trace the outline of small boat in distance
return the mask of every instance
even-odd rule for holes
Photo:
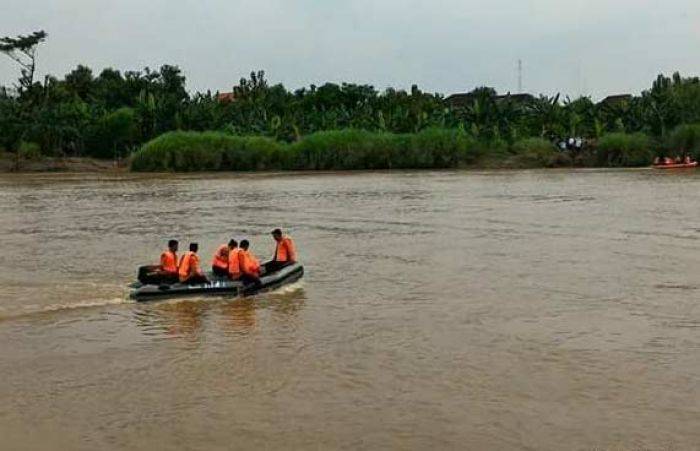
[[[684,158],[678,156],[674,159],[667,157],[655,157],[652,167],[658,169],[677,169],[694,168],[698,166],[698,162],[694,160],[690,156],[686,154]]]
[[[698,162],[696,161],[692,161],[694,162],[686,163],[682,163],[660,164],[655,164],[654,163],[653,168],[658,169],[675,169],[694,168],[698,166]]]

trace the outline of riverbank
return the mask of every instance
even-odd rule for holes
[[[123,172],[128,170],[127,163],[123,161],[116,163],[112,160],[103,160],[86,157],[41,157],[29,159],[17,159],[14,154],[6,153],[0,153],[0,173],[47,172]]]
[[[139,172],[259,171],[298,170],[365,170],[470,168],[475,169],[519,169],[561,167],[638,167],[650,165],[654,156],[652,140],[647,135],[617,133],[604,135],[587,148],[575,152],[561,151],[550,141],[539,137],[522,138],[510,141],[478,139],[463,129],[432,128],[409,134],[399,134],[350,129],[316,132],[289,143],[262,136],[241,136],[220,132],[168,132],[148,142],[131,156],[130,169]]]
[[[166,133],[148,142],[128,158],[118,162],[84,157],[46,157],[39,155],[17,160],[15,154],[8,153],[0,154],[0,172],[109,172],[130,170],[140,172],[293,171],[451,169],[522,169],[576,167],[642,167],[651,165],[654,154],[652,141],[647,135],[617,133],[604,136],[578,151],[559,150],[553,143],[543,138],[531,137],[508,142],[501,140],[480,140],[461,129],[432,128],[409,134],[399,134],[351,129],[317,132],[290,143],[262,136],[241,136],[215,131],[200,132],[182,131]]]
[[[553,144],[546,140],[538,138],[523,139],[510,144],[499,141],[479,141],[461,129],[431,128],[412,134],[379,133],[353,129],[318,132],[308,135],[293,143],[280,142],[270,138],[257,136],[239,136],[218,132],[169,132],[147,143],[132,156],[130,166],[133,171],[148,172],[164,171],[181,172],[216,171],[314,170],[376,170],[409,169],[486,168],[525,168],[571,166],[573,159],[559,152]]]

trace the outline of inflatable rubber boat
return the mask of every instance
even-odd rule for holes
[[[253,284],[245,285],[240,281],[233,281],[208,274],[209,283],[192,285],[179,283],[167,284],[147,284],[135,283],[129,297],[139,302],[143,302],[177,297],[211,295],[235,296],[247,296],[276,289],[282,286],[296,282],[303,277],[304,269],[300,263],[294,263],[276,271],[265,274],[260,277],[261,284],[257,285]]]
[[[657,164],[653,165],[653,168],[658,169],[677,169],[690,168],[694,168],[698,166],[698,161],[693,161],[695,162],[685,163],[660,164]]]

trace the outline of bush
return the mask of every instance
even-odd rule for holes
[[[113,158],[126,152],[130,145],[137,141],[138,133],[138,123],[136,113],[132,108],[124,107],[101,116],[98,121],[89,128],[85,136],[86,154],[98,158]]]
[[[558,157],[559,152],[553,143],[543,138],[529,138],[516,141],[511,148],[511,152],[515,154],[515,159],[518,165],[524,167],[541,167],[545,166],[549,167],[554,166],[560,161]]]
[[[411,167],[420,168],[450,168],[462,166],[474,162],[478,154],[478,143],[463,131],[458,129],[450,129],[430,128],[411,136],[411,150],[413,161]]]
[[[652,161],[653,155],[651,148],[651,141],[649,137],[642,133],[627,134],[623,133],[614,133],[605,135],[598,140],[597,151],[597,157],[599,165],[618,167],[629,167],[649,165]]]
[[[335,170],[413,168],[453,168],[473,163],[478,153],[478,143],[462,131],[446,129],[428,129],[414,135],[371,132],[353,129],[313,133],[292,144],[281,143],[267,137],[245,137],[216,132],[173,132],[167,133],[147,143],[132,156],[131,169],[137,171],[176,171],[227,170],[242,171],[288,169]]]
[[[670,135],[668,143],[671,153],[669,156],[689,154],[696,159],[700,158],[700,124],[684,124],[675,128]]]
[[[374,133],[362,130],[352,129],[319,132],[309,135],[290,146],[291,167],[295,169],[340,170],[365,169],[386,169],[408,167],[405,160],[410,148],[410,140],[408,135],[385,133]]]
[[[242,171],[276,169],[282,168],[283,156],[283,145],[271,139],[262,137],[241,137],[218,132],[169,132],[150,141],[132,156],[131,169],[137,171],[176,171],[181,172],[231,170]]]
[[[333,131],[320,132],[309,135],[290,147],[294,162],[292,166],[297,169],[398,169],[421,168],[451,168],[473,163],[477,154],[477,146],[475,141],[462,131],[455,129],[427,129],[415,134],[376,133],[360,130],[349,129]]]
[[[21,141],[19,145],[18,150],[19,157],[25,160],[41,160],[42,156],[41,148],[39,144],[33,142],[29,142]]]

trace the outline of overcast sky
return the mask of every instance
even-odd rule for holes
[[[0,35],[11,35],[43,29],[49,33],[49,41],[40,48],[39,72],[62,75],[78,64],[87,64],[97,72],[106,66],[122,70],[173,64],[181,67],[187,77],[189,90],[227,90],[253,69],[265,69],[271,82],[283,82],[289,89],[327,81],[367,83],[381,89],[390,86],[408,89],[414,82],[425,90],[450,94],[482,85],[492,86],[501,92],[517,92],[517,59],[523,59],[523,90],[535,93],[603,96],[616,93],[636,93],[650,86],[657,73],[678,71],[687,75],[700,75],[700,0],[262,0],[0,0]],[[5,56],[0,61],[0,84],[11,84],[19,69]]]

